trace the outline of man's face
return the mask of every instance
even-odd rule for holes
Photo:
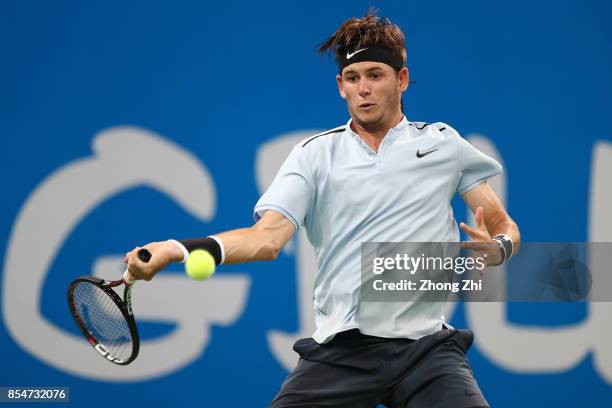
[[[347,66],[337,78],[338,85],[341,96],[347,101],[348,108],[353,120],[363,127],[375,129],[381,127],[392,126],[391,122],[395,120],[401,111],[401,93],[406,90],[408,82],[408,71],[405,67],[397,73],[393,68],[386,64],[377,62],[364,61]]]

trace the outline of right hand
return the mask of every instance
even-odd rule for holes
[[[140,247],[136,247],[125,255],[124,262],[127,266],[128,272],[130,276],[133,280],[143,280],[150,281],[160,271],[173,262],[181,262],[183,259],[183,253],[174,243],[167,241],[161,242],[153,242]],[[151,257],[148,263],[143,262],[138,258],[137,253],[141,248],[147,249],[151,253]]]

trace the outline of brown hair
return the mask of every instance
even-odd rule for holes
[[[399,27],[387,18],[383,18],[376,16],[378,10],[371,7],[365,16],[361,18],[354,17],[347,20],[339,27],[333,35],[321,43],[317,45],[319,54],[324,55],[334,55],[336,62],[338,62],[341,54],[363,48],[377,46],[394,49],[400,54],[405,66],[406,62],[405,38],[404,35]]]

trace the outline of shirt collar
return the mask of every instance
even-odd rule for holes
[[[381,148],[385,144],[392,142],[396,137],[406,130],[410,130],[409,127],[410,122],[407,119],[405,115],[404,115],[399,123],[395,126],[389,129],[382,142],[381,143]],[[371,151],[371,149],[356,132],[355,133],[351,127],[352,119],[350,117],[346,124],[346,129],[348,133],[364,147]]]

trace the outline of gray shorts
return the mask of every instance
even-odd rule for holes
[[[300,356],[297,367],[287,378],[270,406],[274,408],[287,407],[329,407],[374,408],[380,403],[389,408],[403,407],[424,408],[450,407],[454,408],[489,407],[476,381],[465,355],[473,341],[473,333],[468,330],[445,329],[417,340],[381,338],[362,334],[356,329],[340,333],[330,342],[320,345],[310,337],[295,342],[294,349]]]

